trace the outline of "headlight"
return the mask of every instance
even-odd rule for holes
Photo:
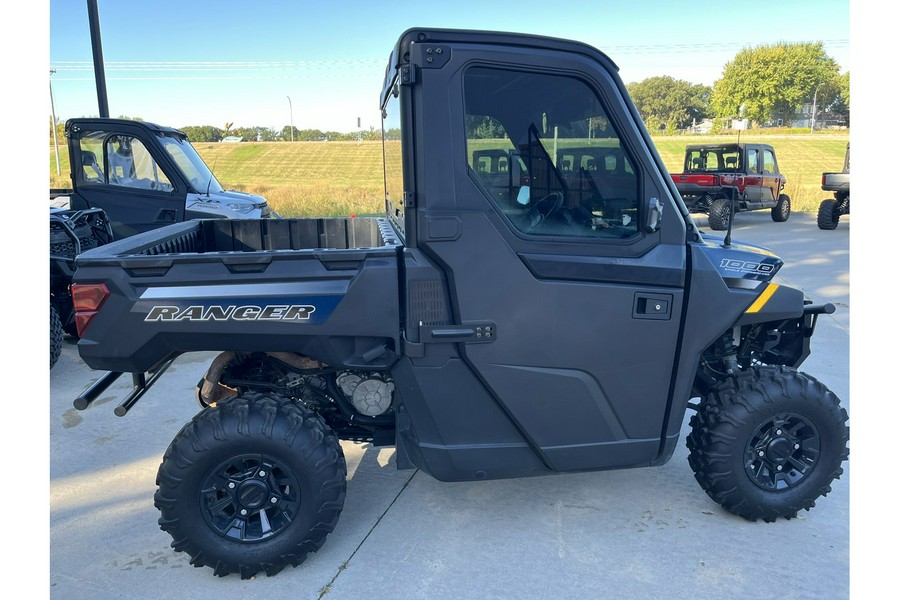
[[[249,213],[257,207],[253,204],[241,203],[228,203],[227,206],[230,210],[244,214]]]
[[[199,201],[190,206],[191,208],[200,209],[207,209],[219,211],[227,209],[242,214],[247,214],[257,208],[257,204],[251,203],[231,202],[227,203],[213,202],[201,202]]]

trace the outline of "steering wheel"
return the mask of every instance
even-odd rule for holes
[[[542,222],[550,217],[557,212],[563,203],[564,197],[561,192],[551,192],[533,203],[525,213],[522,218],[524,225],[524,233],[532,233]],[[543,210],[548,207],[549,205],[549,209]]]

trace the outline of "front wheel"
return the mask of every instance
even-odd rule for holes
[[[687,439],[690,465],[698,482],[710,497],[730,512],[752,521],[760,519],[770,523],[780,517],[794,518],[801,509],[808,510],[814,506],[816,500],[831,491],[831,483],[843,473],[842,463],[848,456],[849,429],[846,424],[848,417],[835,394],[813,378],[788,367],[765,366],[747,370],[721,383],[709,393],[690,422],[692,430]]]
[[[243,580],[263,571],[272,576],[288,565],[295,566],[304,561],[308,553],[318,551],[338,521],[346,493],[346,463],[336,435],[315,413],[280,396],[249,392],[221,402],[198,413],[172,441],[158,470],[155,503],[160,512],[159,526],[173,537],[172,548],[190,554],[192,566],[211,566],[218,577],[238,572]]]
[[[784,222],[788,220],[791,210],[791,201],[788,195],[784,194],[781,194],[778,199],[775,206],[771,210],[771,217],[774,222]]]

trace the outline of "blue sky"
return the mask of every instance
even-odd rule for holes
[[[743,48],[778,42],[821,41],[843,71],[850,70],[849,0],[808,2],[784,0],[753,14],[723,4],[705,14],[685,10],[685,4],[652,0],[630,2],[596,0],[492,2],[465,0],[443,3],[415,1],[308,1],[160,0],[145,2],[98,0],[111,117],[125,115],[172,126],[236,124],[282,128],[292,120],[296,127],[350,132],[360,118],[364,128],[379,126],[377,100],[387,58],[399,34],[412,26],[506,30],[577,39],[603,50],[616,62],[626,83],[657,75],[668,75],[695,83],[712,84],[721,74],[724,64]],[[59,119],[98,114],[86,0],[49,0],[49,59],[56,112]]]

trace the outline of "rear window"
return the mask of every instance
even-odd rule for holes
[[[691,148],[686,151],[685,160],[685,171],[695,173],[708,173],[728,171],[738,171],[741,167],[741,152],[739,146],[727,147]]]

